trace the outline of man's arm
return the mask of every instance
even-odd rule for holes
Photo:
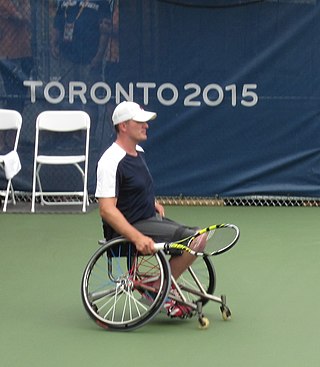
[[[129,223],[123,215],[116,206],[117,200],[116,198],[99,198],[99,205],[100,215],[103,220],[107,223],[119,234],[127,239],[135,245],[138,251],[144,254],[149,254],[154,253],[154,242],[151,238],[144,235]]]

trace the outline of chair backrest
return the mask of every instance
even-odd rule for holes
[[[37,130],[46,130],[54,132],[70,132],[80,130],[90,130],[90,118],[88,114],[84,111],[72,110],[66,111],[46,111],[42,112],[38,115],[36,124]]]
[[[21,128],[22,122],[22,117],[20,113],[18,111],[6,109],[0,109],[0,130],[6,130],[13,129],[18,130]]]
[[[0,109],[0,130],[4,131],[5,130],[16,130],[16,136],[13,149],[17,151],[17,147],[21,129],[22,123],[22,117],[21,115],[18,111],[6,109]]]

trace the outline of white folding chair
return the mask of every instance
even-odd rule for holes
[[[42,205],[66,205],[79,204],[79,202],[72,201],[52,202],[45,200],[44,196],[60,196],[64,197],[73,196],[78,196],[82,197],[82,212],[86,212],[86,206],[89,205],[87,189],[88,164],[89,148],[90,124],[90,117],[85,111],[72,111],[45,111],[39,114],[36,121],[35,149],[34,156],[33,181],[32,201],[31,212],[35,212],[35,206],[36,196],[40,196]],[[57,190],[55,191],[44,192],[40,177],[40,170],[43,165],[71,165],[75,166],[82,176],[83,184],[83,191],[72,191],[62,192]],[[59,136],[63,135],[67,138],[75,132],[81,130],[85,132],[85,140],[83,143],[83,151],[79,154],[73,154],[69,151],[67,156],[61,151],[58,143],[51,142],[50,146],[55,147],[54,151],[47,155],[39,154],[40,142],[44,132],[51,132],[53,140],[57,134],[54,133],[59,133]],[[39,190],[37,192],[37,185]]]
[[[22,123],[22,116],[18,111],[5,109],[0,109],[0,128],[3,140],[5,137],[5,132],[8,133],[15,130],[15,136],[11,142],[4,141],[0,142],[0,168],[5,172],[5,163],[7,154],[12,152],[17,153],[18,142],[19,140]],[[13,204],[16,204],[14,189],[12,183],[12,178],[8,178],[7,181],[6,191],[0,191],[0,195],[5,197],[3,208],[3,212],[6,212],[10,193],[11,193],[11,199]],[[2,152],[2,144],[6,150]],[[5,152],[6,154],[1,154]]]

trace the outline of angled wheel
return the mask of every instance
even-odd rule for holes
[[[189,268],[187,272],[186,270],[180,277],[178,281],[178,284],[182,290],[186,299],[190,302],[196,303],[201,302],[203,307],[209,300],[205,297],[201,295],[203,289],[207,293],[212,295],[215,289],[216,283],[216,278],[214,266],[209,257],[198,257],[194,262]]]
[[[164,254],[160,251],[153,255],[142,255],[136,252],[135,247],[121,237],[110,241],[97,250],[88,263],[83,274],[81,287],[82,299],[85,309],[93,320],[104,329],[125,331],[132,330],[142,326],[154,318],[161,309],[169,291],[171,274],[168,262]]]

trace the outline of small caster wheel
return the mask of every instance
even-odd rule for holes
[[[226,321],[231,319],[231,313],[229,309],[224,308],[221,310],[222,314],[222,318],[225,322]]]
[[[208,319],[209,318],[203,317],[199,317],[199,328],[202,329],[206,329],[208,328],[210,323]]]

